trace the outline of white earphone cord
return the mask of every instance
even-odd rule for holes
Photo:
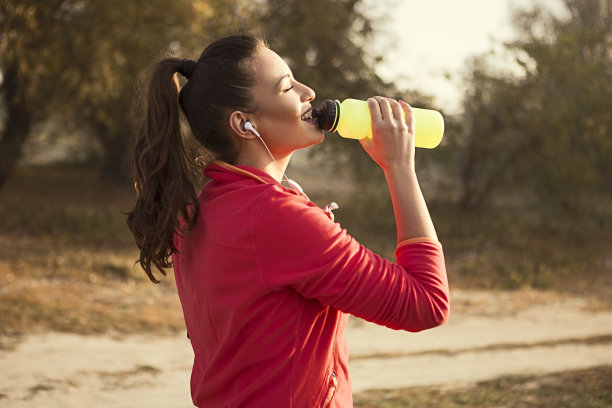
[[[283,170],[280,167],[269,149],[266,144],[258,133],[256,135],[263,144],[265,148],[269,154],[278,170],[282,173],[282,179],[287,182],[289,183],[290,181]]]
[[[257,132],[249,121],[247,121],[244,126],[245,130],[248,130],[255,134],[262,143],[273,161],[278,170],[282,173],[282,180],[286,181],[289,186],[296,191],[302,194],[309,200],[310,200],[300,185],[296,182],[288,178],[285,173],[280,167],[269,149],[260,134]],[[328,213],[335,209],[338,209],[339,207],[334,201],[324,208],[324,211]]]
[[[244,126],[245,129],[255,134],[262,143],[269,154],[278,170],[282,173],[282,180],[285,181],[293,188],[304,194],[303,189],[295,182],[287,177],[285,173],[280,167],[269,149],[261,136],[255,129],[252,125],[251,122],[247,121]]]
[[[278,169],[282,174],[282,179],[287,182],[288,185],[294,190],[302,194],[307,198],[309,199],[303,189],[298,183],[293,180],[288,178],[285,173],[280,167],[276,161],[274,157],[263,140],[259,134],[257,134],[258,137],[260,141],[261,141],[271,157],[274,163]]]

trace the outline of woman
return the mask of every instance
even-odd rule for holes
[[[313,204],[301,191],[280,184],[293,151],[322,142],[323,134],[312,119],[310,103],[316,94],[294,78],[287,64],[259,39],[243,35],[221,39],[206,48],[197,62],[168,58],[157,64],[152,75],[144,120],[137,134],[133,158],[137,202],[127,221],[140,249],[140,264],[154,283],[153,268],[173,267],[186,325],[195,355],[191,380],[192,400],[197,407],[352,407],[347,347],[344,336],[348,313],[394,329],[418,331],[442,324],[449,315],[449,296],[443,254],[414,172],[414,121],[409,104],[379,97],[367,100],[372,114],[373,138],[362,146],[384,171],[393,202],[398,234],[397,263],[388,262],[359,244],[332,220],[331,214]],[[192,164],[180,134],[179,106],[197,140],[214,160],[203,172],[210,180],[197,196],[190,181]],[[188,78],[184,87],[179,90],[176,72]]]

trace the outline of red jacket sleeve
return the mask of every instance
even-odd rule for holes
[[[448,319],[450,305],[448,285],[442,248],[438,242],[409,242],[400,244],[396,250],[397,263],[390,262],[361,245],[319,208],[305,199],[274,187],[260,203],[253,231],[255,247],[263,280],[270,290],[278,290],[289,286],[306,298],[318,300],[322,305],[329,305],[342,311],[391,328],[412,331],[419,331],[440,325]]]

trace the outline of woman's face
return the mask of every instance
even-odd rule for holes
[[[295,79],[290,69],[281,57],[271,50],[265,47],[260,49],[254,60],[254,66],[256,78],[256,84],[252,90],[257,107],[256,111],[247,115],[266,143],[271,152],[277,157],[282,157],[298,149],[307,147],[321,142],[324,136],[322,131],[318,129],[316,121],[312,119],[311,112],[312,108],[310,103],[316,95],[313,90]]]

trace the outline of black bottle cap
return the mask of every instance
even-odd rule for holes
[[[325,99],[321,104],[318,109],[313,109],[313,117],[317,119],[318,127],[322,130],[330,131],[331,132],[335,131],[338,123],[339,116],[340,110],[340,106],[339,102],[329,99]]]

